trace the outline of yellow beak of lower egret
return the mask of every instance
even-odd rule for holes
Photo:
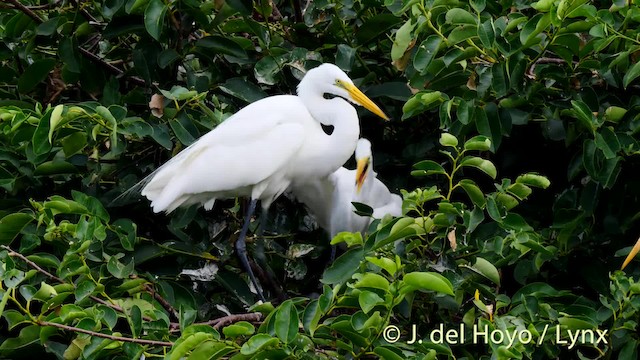
[[[343,85],[353,100],[367,109],[385,120],[389,120],[388,116],[371,100],[354,85],[349,83]]]
[[[367,176],[369,163],[369,158],[362,158],[357,160],[356,175],[356,193],[360,193],[361,190],[365,180]]]

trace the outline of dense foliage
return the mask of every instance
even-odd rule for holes
[[[640,6],[628,1],[542,0],[533,3],[517,0],[297,1],[108,0],[8,0],[0,4],[0,255],[0,358],[114,359],[313,358],[456,359],[638,358],[640,311],[640,269],[634,261],[624,272],[617,270],[638,235],[640,122]],[[258,274],[273,303],[258,304],[233,250],[245,205],[242,199],[220,202],[210,213],[193,207],[169,215],[153,214],[147,201],[126,190],[244,105],[272,94],[292,93],[305,71],[323,62],[336,63],[393,118],[388,124],[360,111],[362,135],[372,140],[378,177],[404,196],[403,217],[373,222],[367,237],[343,232],[332,241],[347,243],[348,249],[324,270],[330,253],[326,234],[314,228],[302,206],[283,196],[267,217],[267,236],[251,241],[250,254],[263,271]]]

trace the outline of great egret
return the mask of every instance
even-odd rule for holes
[[[251,217],[260,199],[264,215],[273,201],[290,186],[328,176],[346,162],[353,152],[360,132],[356,110],[349,102],[363,106],[377,115],[388,120],[384,112],[360,91],[346,74],[333,64],[323,64],[306,72],[297,89],[297,95],[282,95],[272,96],[255,102],[242,109],[167,162],[142,181],[138,186],[142,188],[141,193],[149,199],[154,212],[170,212],[181,206],[200,204],[207,210],[212,209],[216,199],[239,197],[250,197],[251,201],[245,215],[244,223],[236,244],[237,253],[260,297],[264,299],[247,258],[245,239]],[[334,127],[330,135],[323,130],[322,125]],[[323,98],[326,93],[337,96],[331,99]]]
[[[388,214],[394,216],[402,216],[402,198],[396,194],[392,194],[389,190],[376,176],[377,175],[373,170],[373,159],[370,142],[366,139],[360,139],[357,144],[355,155],[357,166],[355,170],[349,170],[343,167],[337,170],[326,178],[319,178],[307,183],[299,183],[292,187],[291,191],[297,199],[308,207],[310,212],[316,219],[320,227],[328,231],[331,238],[343,231],[364,233],[372,221],[377,218],[381,218]],[[351,202],[359,202],[370,206],[374,210],[371,218],[357,215]]]

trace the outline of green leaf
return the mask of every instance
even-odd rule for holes
[[[326,284],[332,284],[344,282],[350,279],[359,265],[363,258],[363,248],[354,248],[349,250],[333,262],[331,266],[324,271],[321,281]]]
[[[433,272],[410,272],[412,273],[405,274],[402,280],[404,284],[408,285],[416,289],[434,291],[454,296],[453,287],[450,281],[441,275]]]
[[[155,40],[160,41],[160,37],[164,26],[164,22],[166,14],[168,7],[162,0],[150,0],[145,10],[144,15],[144,21],[145,27],[147,31]]]
[[[379,289],[385,291],[389,290],[389,281],[381,275],[374,273],[366,273],[364,274],[357,274],[354,276],[357,280],[353,286],[356,288],[372,288]]]
[[[476,183],[469,179],[463,179],[458,183],[467,194],[475,206],[482,208],[485,204],[485,199],[484,194],[481,190],[476,184]]]
[[[377,40],[381,34],[386,34],[388,30],[392,28],[402,21],[401,18],[388,13],[381,13],[370,17],[364,17],[364,23],[356,29],[355,37],[357,42],[361,45],[365,44],[373,40]]]
[[[388,258],[384,257],[377,258],[373,257],[365,257],[366,260],[374,265],[375,265],[383,269],[392,276],[395,274],[398,269],[396,262]]]
[[[52,58],[46,58],[44,59],[38,60],[33,63],[24,70],[18,81],[18,91],[21,93],[27,93],[34,89],[35,87],[46,79],[49,73],[55,66],[56,60]]]
[[[75,37],[63,37],[60,41],[58,51],[60,58],[65,64],[68,71],[75,73],[80,73],[81,69],[80,64],[81,61],[80,56],[77,50],[78,49],[78,45]]]
[[[640,76],[640,62],[636,62],[625,74],[623,78],[623,84],[624,88],[627,88],[629,84],[639,76]]]
[[[595,117],[588,106],[581,101],[577,101],[573,100],[571,102],[574,113],[580,122],[589,130],[594,134],[599,125],[597,123]]]
[[[220,89],[228,94],[250,103],[257,101],[268,96],[262,89],[253,83],[249,82],[242,78],[233,78],[228,80],[220,86]]]
[[[251,323],[244,321],[240,321],[240,322],[233,324],[227,326],[222,329],[223,334],[228,338],[235,338],[241,336],[246,336],[251,335],[255,333],[255,327]]]
[[[85,299],[90,295],[91,295],[96,288],[96,284],[92,281],[88,280],[83,280],[78,284],[75,292],[76,302],[79,302]]]
[[[212,36],[208,36],[196,41],[194,45],[201,48],[212,50],[216,53],[220,54],[229,55],[239,58],[247,58],[247,53],[239,44],[232,40],[221,36],[214,35]]]
[[[410,44],[413,39],[412,34],[415,25],[411,20],[407,20],[396,32],[394,41],[392,45],[391,54],[392,61],[396,61],[402,58],[407,50]]]
[[[526,185],[545,189],[550,186],[550,182],[547,177],[534,173],[528,173],[517,177],[515,182]]]
[[[400,354],[399,354],[391,349],[390,347],[384,346],[378,346],[374,348],[373,352],[379,356],[379,359],[392,360],[402,360],[407,358],[402,353],[401,351]],[[429,357],[423,357],[423,359],[429,359]]]
[[[411,173],[412,176],[427,176],[435,174],[446,174],[445,169],[441,165],[434,161],[430,160],[423,160],[413,165],[413,169],[414,169]]]
[[[616,157],[618,152],[621,150],[621,145],[616,134],[608,127],[604,127],[600,129],[600,131],[596,133],[595,142],[596,146],[602,151],[606,159],[612,159]]]
[[[13,213],[3,217],[0,221],[0,245],[10,245],[12,242],[28,224],[30,224],[34,219],[33,215],[25,213]]]
[[[53,110],[48,110],[45,114],[40,120],[38,125],[32,137],[33,151],[35,155],[40,155],[48,153],[52,147],[50,142],[48,141],[48,137],[50,126],[50,118]]]
[[[458,25],[462,25],[467,24],[476,25],[477,21],[476,17],[467,11],[461,8],[453,8],[446,12],[445,18],[447,23]]]
[[[436,35],[431,35],[419,45],[413,59],[414,68],[420,72],[424,72],[429,66],[434,58],[437,54],[442,41],[441,37]]]
[[[488,175],[492,178],[495,179],[497,175],[497,171],[494,164],[490,161],[479,157],[472,156],[464,157],[460,163],[461,166],[472,167],[476,168],[482,171]]]
[[[350,71],[354,63],[356,54],[356,49],[344,44],[338,44],[337,50],[335,64],[343,70],[346,71]]]
[[[309,333],[312,337],[318,328],[318,324],[323,314],[322,310],[319,305],[319,299],[314,299],[309,302],[303,313],[302,319],[302,323],[305,331]]]
[[[495,33],[494,24],[492,19],[489,19],[482,23],[478,25],[478,35],[482,43],[485,48],[493,48],[495,44]]]
[[[240,353],[244,355],[251,355],[276,345],[280,342],[278,339],[266,334],[256,334],[243,344],[241,348]]]
[[[458,140],[455,136],[448,133],[442,133],[440,137],[439,142],[442,146],[446,146],[455,147],[458,145]]]
[[[488,261],[481,257],[477,257],[475,263],[470,268],[493,282],[500,287],[500,276],[498,271],[496,267]]]
[[[379,304],[383,303],[385,301],[379,295],[371,291],[363,290],[358,295],[358,302],[362,310],[365,314],[369,313],[373,308]]]
[[[162,51],[158,57],[157,61],[158,65],[161,69],[165,69],[166,68],[170,65],[177,60],[181,58],[181,55],[175,50],[170,48]]]
[[[195,348],[187,358],[187,360],[203,360],[218,359],[224,356],[234,350],[236,349],[221,342],[212,340],[208,340],[203,342]]]
[[[478,135],[466,141],[464,145],[464,149],[466,150],[489,151],[491,147],[491,140],[487,137],[482,135]]]
[[[292,343],[296,338],[298,334],[298,326],[299,320],[297,311],[292,301],[291,300],[287,300],[279,306],[275,315],[275,333],[277,337],[285,343],[288,344]]]
[[[41,327],[37,325],[29,325],[20,330],[18,337],[12,338],[5,338],[0,346],[0,355],[9,353],[17,350],[26,348],[30,345],[39,342],[40,336]]]
[[[52,110],[49,121],[50,124],[49,127],[48,137],[49,143],[52,143],[52,136],[57,127],[61,122],[62,118],[62,113],[64,109],[64,105],[60,104],[59,104]]]
[[[63,174],[69,174],[78,173],[78,169],[72,164],[65,161],[59,160],[54,160],[45,162],[37,166],[34,172],[34,175],[39,176],[49,176]]]

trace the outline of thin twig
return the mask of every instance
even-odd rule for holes
[[[30,266],[39,272],[43,274],[51,279],[56,281],[60,283],[65,283],[64,280],[50,273],[43,269],[38,265],[34,262],[30,260],[23,255],[13,250],[8,246],[4,245],[0,245],[0,249],[1,248],[8,251],[8,255],[12,257],[17,257],[24,261]]]
[[[260,320],[263,315],[260,313],[256,312],[254,313],[229,315],[198,324],[199,325],[213,325],[213,328],[217,330],[224,326],[237,322],[242,321],[249,321],[256,322]]]
[[[144,289],[152,295],[156,301],[158,301],[169,313],[174,319],[179,320],[179,314],[177,310],[165,299],[159,294],[157,293],[153,287],[148,284],[144,284]]]
[[[101,58],[90,51],[78,46],[79,51],[86,57],[97,63],[112,73],[118,76],[124,75],[124,71],[110,64]],[[19,2],[19,0],[6,0],[9,2],[15,7],[33,19],[36,23],[40,24],[44,22],[36,13],[24,5]],[[126,77],[137,85],[145,86],[146,82],[142,79],[138,77],[132,76]],[[97,22],[97,20],[87,13],[92,22],[93,21]],[[87,11],[83,11],[84,14]]]
[[[118,76],[124,75],[124,71],[110,64],[98,56],[88,50],[83,48],[79,48],[80,52],[84,55],[108,70]],[[138,77],[132,76],[126,77],[137,85],[145,86],[146,82],[142,79]]]
[[[91,25],[99,24],[99,21],[94,17],[89,12],[82,8],[79,2],[75,0],[70,0],[70,1],[82,14],[89,22]]]
[[[37,325],[42,326],[50,326],[70,331],[87,334],[91,336],[97,337],[104,338],[116,341],[135,343],[146,345],[152,345],[159,346],[170,347],[174,345],[174,343],[170,342],[151,340],[129,338],[120,336],[116,336],[92,331],[53,322],[42,321],[37,323]]]
[[[17,0],[5,0],[7,1],[13,5],[13,6],[21,11],[25,14],[30,17],[39,24],[43,22],[43,20],[33,11],[26,6],[21,3]]]
[[[533,63],[527,71],[525,75],[529,78],[531,79],[535,79],[536,75],[534,73],[536,65],[541,64],[563,64],[567,62],[563,59],[559,58],[541,57],[536,60]],[[573,65],[578,64],[576,63],[578,62],[574,61],[572,63]]]
[[[29,9],[34,10],[45,10],[56,7],[56,6],[60,4],[61,0],[56,0],[55,2],[47,4],[34,6],[28,6]]]
[[[4,245],[0,245],[0,248],[7,250],[9,256],[19,258],[37,271],[43,274],[49,278],[55,281],[63,284],[67,283],[65,280],[54,275],[43,269],[38,265],[20,253],[13,250],[8,246]],[[98,297],[91,295],[90,298],[94,301],[111,308],[119,312],[124,313],[124,309],[116,304],[113,304]],[[147,317],[142,317],[146,321],[150,321],[151,319]],[[72,286],[76,287],[75,284],[71,283]]]

